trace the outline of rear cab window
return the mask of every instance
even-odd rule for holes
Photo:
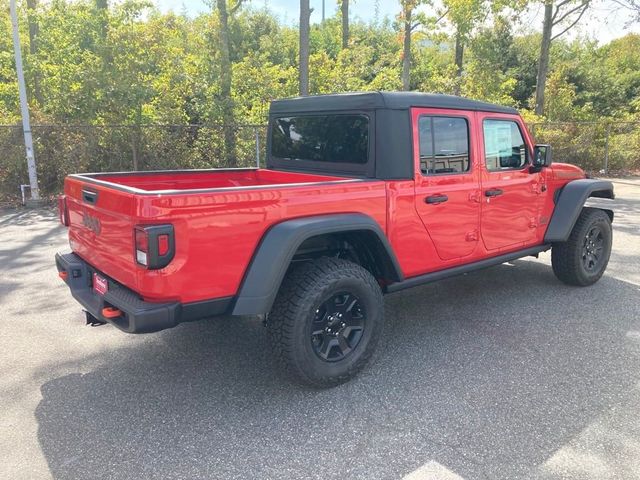
[[[332,113],[328,114],[310,114],[275,116],[270,119],[269,137],[270,145],[270,159],[276,166],[293,169],[356,174],[365,174],[371,170],[373,165],[372,159],[371,132],[372,122],[369,115],[364,113]]]

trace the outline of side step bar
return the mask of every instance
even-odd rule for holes
[[[391,293],[423,284],[430,283],[451,277],[478,270],[497,265],[527,256],[534,256],[551,248],[551,245],[547,244],[508,253],[469,264],[454,267],[429,273],[406,279],[406,280],[388,285],[386,289],[386,293]]]

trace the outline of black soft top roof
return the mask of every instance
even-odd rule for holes
[[[518,114],[517,109],[450,95],[414,92],[355,92],[290,98],[272,101],[270,108],[270,114],[313,112],[341,110],[407,109],[413,107],[421,107],[479,111],[512,114]]]

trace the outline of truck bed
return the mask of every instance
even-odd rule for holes
[[[87,174],[76,176],[113,186],[125,187],[139,193],[145,192],[154,193],[228,188],[251,188],[255,187],[313,183],[333,181],[353,181],[341,177],[269,170],[263,169],[215,169],[211,170],[193,170],[142,172],[102,173]]]
[[[96,270],[133,290],[145,300],[156,302],[171,301],[192,302],[235,295],[258,242],[269,228],[280,221],[301,216],[358,212],[367,214],[376,220],[384,231],[386,224],[386,195],[384,181],[257,169],[206,170],[81,174],[67,176],[64,194],[69,226],[69,240],[72,251]],[[175,231],[175,257],[167,267],[157,270],[147,270],[136,264],[134,230],[137,226],[171,224]],[[167,292],[172,292],[172,297],[167,299]]]

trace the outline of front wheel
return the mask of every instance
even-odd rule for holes
[[[604,210],[584,207],[567,241],[556,244],[552,247],[552,266],[556,277],[565,283],[578,286],[586,286],[591,285],[598,281],[606,269],[610,256],[612,244],[612,235],[611,220]]]
[[[383,299],[381,290],[376,280],[366,269],[352,262],[340,259],[323,257],[312,262],[306,263],[293,269],[284,280],[267,321],[267,328],[274,352],[283,362],[296,381],[316,387],[329,387],[345,382],[357,374],[365,365],[371,356],[381,334],[383,326]]]

